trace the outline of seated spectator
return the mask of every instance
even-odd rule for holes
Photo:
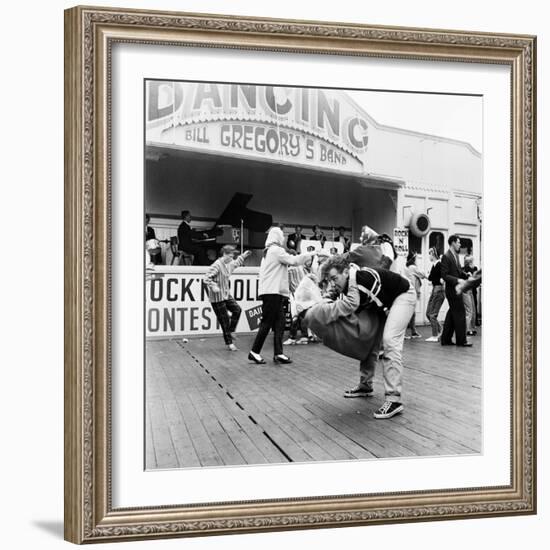
[[[337,237],[335,239],[336,242],[341,242],[343,245],[343,251],[344,253],[349,251],[351,245],[351,241],[349,237],[345,236],[345,227],[341,226],[338,229],[339,233]]]
[[[161,253],[160,242],[156,238],[155,230],[150,226],[150,215],[146,213],[145,218],[145,234],[146,248],[149,254],[151,262],[155,265],[159,265],[162,264],[162,257]]]
[[[313,234],[310,238],[310,240],[319,241],[323,244],[324,244],[327,239],[323,232],[321,231],[321,227],[318,225],[314,225],[312,229],[313,230]]]
[[[301,241],[304,237],[302,233],[302,226],[296,225],[294,233],[289,235],[287,241],[287,247],[289,250],[293,250],[299,253],[300,251],[300,245]]]

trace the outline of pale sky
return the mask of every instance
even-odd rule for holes
[[[467,96],[394,92],[346,91],[371,117],[381,124],[454,139],[470,143],[478,152],[482,153],[482,116],[483,98],[479,96]]]

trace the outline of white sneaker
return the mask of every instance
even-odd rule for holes
[[[438,342],[439,340],[440,339],[436,336],[432,336],[424,340],[427,342]]]
[[[306,345],[309,343],[309,339],[307,337],[303,337],[301,338],[295,342],[298,345]]]
[[[292,339],[293,338],[289,338],[283,342],[283,345],[292,345],[296,344],[296,340]]]
[[[231,351],[238,351],[238,349],[235,345],[235,344],[232,343],[228,345],[228,350]]]

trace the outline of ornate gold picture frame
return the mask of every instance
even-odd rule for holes
[[[65,539],[75,543],[83,543],[361,525],[384,523],[531,514],[536,512],[536,152],[535,101],[536,93],[536,38],[532,36],[366,26],[336,23],[312,22],[100,8],[76,7],[65,11]],[[196,503],[184,502],[119,508],[113,506],[112,430],[112,348],[111,225],[116,214],[111,209],[112,175],[111,141],[112,51],[116,44],[133,44],[269,52],[497,65],[509,67],[511,77],[511,160],[509,185],[511,190],[511,271],[510,484],[495,486],[356,494]]]

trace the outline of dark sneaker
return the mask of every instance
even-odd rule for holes
[[[373,390],[371,389],[360,386],[357,386],[353,388],[344,392],[344,397],[348,398],[369,397],[373,395]]]
[[[411,336],[412,339],[417,339],[422,338],[422,335],[420,333],[416,332],[417,333],[413,333]]]
[[[402,404],[398,402],[385,401],[383,405],[379,409],[374,412],[374,417],[378,419],[387,419],[392,417],[402,412],[404,408]]]

